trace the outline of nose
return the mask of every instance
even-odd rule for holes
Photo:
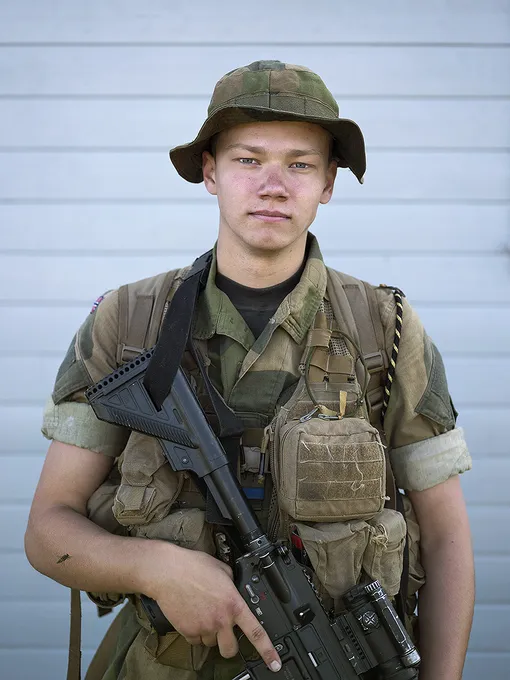
[[[274,199],[284,199],[288,198],[289,194],[285,181],[284,174],[281,168],[274,165],[268,168],[261,179],[261,181],[258,192],[260,197],[266,197]]]

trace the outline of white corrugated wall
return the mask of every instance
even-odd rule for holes
[[[91,0],[86,4],[54,0],[0,0],[0,447],[0,676],[5,680],[64,678],[68,621],[67,590],[34,572],[23,557],[23,536],[29,505],[47,445],[39,433],[42,406],[69,340],[96,297],[106,289],[188,262],[213,243],[217,221],[215,205],[202,186],[189,185],[177,176],[167,158],[168,147],[192,139],[201,124],[214,83],[225,72],[259,58],[305,64],[319,72],[340,102],[342,114],[359,122],[367,140],[368,171],[362,188],[347,171],[340,174],[334,202],[320,212],[315,229],[329,264],[375,283],[386,282],[403,287],[444,356],[451,388],[474,459],[474,470],[463,478],[474,535],[477,569],[477,607],[465,679],[509,678],[510,650],[510,460],[508,439],[510,366],[510,2],[503,0],[466,0],[333,2],[329,0],[243,3],[227,1]],[[84,659],[86,663],[108,621],[98,620],[89,605],[84,616]]]

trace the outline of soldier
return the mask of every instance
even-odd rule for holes
[[[419,589],[419,645],[422,656],[421,680],[461,679],[473,608],[473,562],[468,523],[458,475],[472,466],[450,397],[441,357],[409,304],[388,288],[376,288],[325,267],[316,239],[308,232],[319,205],[330,202],[338,166],[349,168],[361,183],[365,170],[364,140],[358,125],[339,116],[337,103],[320,78],[307,68],[262,60],[228,73],[216,85],[206,121],[194,142],[171,150],[170,157],[180,175],[189,182],[201,182],[218,201],[220,220],[211,268],[195,312],[193,337],[206,360],[211,381],[245,426],[239,470],[241,482],[263,524],[271,520],[267,495],[272,487],[278,501],[273,533],[284,540],[300,538],[330,606],[339,607],[339,594],[357,582],[378,577],[390,595],[410,597],[405,618],[410,626]],[[191,478],[165,464],[158,441],[97,420],[84,397],[85,389],[155,342],[162,318],[186,270],[179,270],[121,287],[98,302],[77,333],[62,364],[44,416],[43,433],[52,440],[34,498],[26,535],[26,555],[36,569],[70,588],[87,591],[103,607],[127,600],[89,669],[88,679],[165,680],[232,677],[243,667],[234,630],[236,624],[274,672],[280,670],[279,654],[233,584],[231,568],[220,558],[217,529],[205,521],[203,503]],[[312,428],[320,422],[312,416],[322,409],[334,415],[324,444],[311,434],[302,444],[289,436],[274,443],[273,434],[288,429],[299,415],[308,414]],[[176,630],[162,637],[153,632],[138,602],[140,592],[155,599]],[[305,471],[320,493],[312,496],[293,476],[302,463],[297,451],[303,445],[323,464]],[[376,432],[370,456],[345,422]],[[405,492],[401,513],[395,508],[391,480]],[[263,453],[272,445],[279,464],[268,471]],[[200,400],[205,402],[200,375],[189,363]],[[320,458],[325,445],[329,458]],[[347,237],[349,225],[340,225]]]

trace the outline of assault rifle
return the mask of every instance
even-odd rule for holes
[[[229,464],[223,448],[213,431],[182,369],[178,369],[171,391],[158,412],[142,382],[152,355],[152,350],[144,353],[91,387],[85,394],[98,418],[159,439],[167,460],[174,470],[194,473],[210,493],[223,516],[231,521],[245,552],[235,563],[236,586],[250,609],[264,627],[278,652],[283,664],[281,672],[286,680],[355,680],[375,667],[383,680],[411,680],[417,678],[420,657],[385,592],[377,581],[364,585],[356,585],[342,596],[347,611],[332,619],[323,608],[307,572],[283,544],[271,542],[260,526]],[[155,630],[163,635],[173,629],[154,600],[141,596],[146,612]],[[246,662],[246,670],[234,680],[273,680],[273,674],[260,659]]]

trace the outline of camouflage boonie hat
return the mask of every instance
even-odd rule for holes
[[[277,61],[257,61],[229,72],[216,84],[208,110],[208,117],[193,142],[173,148],[170,152],[170,158],[179,174],[189,182],[196,183],[203,181],[202,168],[202,152],[209,149],[211,138],[217,133],[239,124],[267,121],[301,121],[319,124],[333,135],[334,141],[333,153],[340,167],[349,167],[361,184],[366,168],[366,159],[363,135],[358,125],[351,120],[340,118],[338,104],[319,76],[306,67],[287,64]]]

